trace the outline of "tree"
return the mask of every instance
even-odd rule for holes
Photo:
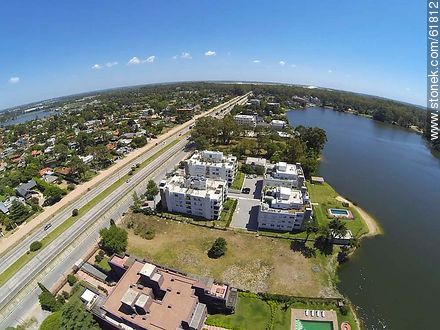
[[[156,183],[152,180],[149,180],[147,185],[147,189],[146,193],[148,201],[149,200],[153,200],[155,196],[159,193],[159,190]]]
[[[314,233],[316,234],[318,232],[319,228],[316,222],[312,218],[305,223],[306,236],[305,241],[306,242],[307,242],[310,235]]]
[[[22,203],[16,200],[15,199],[12,203],[11,207],[9,210],[9,218],[15,223],[19,224],[23,222],[29,215],[29,209]]]
[[[211,258],[217,259],[225,254],[227,250],[227,243],[225,239],[221,237],[218,237],[214,242],[212,246],[208,252],[208,256]]]
[[[347,233],[347,228],[345,224],[341,220],[336,218],[337,219],[333,219],[329,224],[329,227],[331,230],[333,234],[333,236],[340,237],[345,237],[345,236]]]
[[[61,329],[72,330],[80,330],[84,329],[93,330],[98,330],[100,329],[97,324],[94,320],[92,314],[86,310],[84,305],[78,297],[72,297],[67,304],[65,304],[61,310]]]
[[[109,253],[121,253],[125,251],[127,247],[128,241],[128,233],[122,228],[120,228],[115,225],[112,225],[108,228],[104,228],[100,230],[101,241],[100,242],[101,248]]]
[[[73,286],[77,281],[77,277],[76,279],[75,275],[71,274],[68,274],[67,277],[67,281],[70,286]]]
[[[61,304],[60,303],[56,298],[43,284],[39,283],[38,282],[39,287],[43,290],[42,291],[39,296],[39,302],[43,310],[51,311],[52,312],[59,310],[61,308]]]
[[[30,251],[34,252],[35,251],[39,250],[43,245],[40,241],[35,241],[30,244]]]
[[[78,208],[77,210],[76,208],[72,210],[72,216],[74,217],[78,216],[79,213]]]

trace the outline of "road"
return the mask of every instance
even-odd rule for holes
[[[149,164],[131,177],[130,181],[121,185],[91,209],[58,237],[43,249],[0,288],[0,328],[16,323],[22,318],[26,311],[19,306],[29,306],[28,303],[35,304],[37,283],[39,281],[50,287],[55,283],[59,276],[69,270],[73,263],[85,252],[84,248],[92,246],[97,242],[99,229],[109,224],[109,218],[118,219],[122,213],[127,211],[132,201],[132,191],[144,192],[146,187],[146,179],[154,175],[156,180],[164,176],[164,164],[173,167],[186,157],[186,153],[182,151],[187,142],[184,138],[180,142],[165,151]],[[51,221],[53,228],[61,224],[66,218],[70,217],[73,208],[79,208],[95,197],[123,175],[128,172],[133,164],[120,170],[117,176],[110,177],[103,181],[95,188],[76,201],[70,206],[54,217]],[[44,237],[48,233],[40,228],[12,249],[1,258],[2,269],[6,269],[3,265],[11,264],[28,249],[30,242]],[[193,120],[183,125],[175,135],[145,154],[140,159],[136,159],[135,164],[146,159],[179,136],[187,132]],[[219,115],[223,115],[231,110],[231,104],[242,103],[247,100],[248,94],[242,97],[236,98],[204,114],[208,116],[224,109]],[[83,240],[83,236],[90,232],[90,235]]]

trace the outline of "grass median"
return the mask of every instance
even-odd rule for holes
[[[131,177],[130,175],[126,174],[116,181],[111,185],[78,210],[78,216],[71,216],[45,236],[41,241],[43,245],[39,251],[31,252],[29,251],[16,260],[13,264],[3,271],[0,275],[0,286],[4,284],[8,280],[23,267],[45,247],[53,241],[60,235],[97,204],[105,198],[118,187]],[[160,156],[163,153],[178,143],[184,135],[180,138],[176,139],[158,151],[141,163],[139,165],[136,169],[136,171],[143,168]]]

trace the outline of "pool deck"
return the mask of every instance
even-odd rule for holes
[[[305,309],[292,309],[291,312],[291,330],[298,330],[300,329],[296,329],[295,320],[316,321],[321,321],[332,322],[333,328],[333,330],[338,330],[339,328],[338,329],[337,313],[333,310],[324,310],[326,315],[327,316],[323,317],[310,316],[310,311],[308,316],[305,315]]]

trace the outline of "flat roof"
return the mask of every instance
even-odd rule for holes
[[[191,322],[191,314],[195,311],[198,301],[197,295],[196,297],[192,286],[198,281],[180,274],[157,267],[157,272],[163,276],[163,282],[161,288],[166,293],[161,301],[153,299],[149,309],[149,313],[142,315],[124,312],[121,301],[129,288],[140,296],[143,294],[147,296],[151,294],[151,288],[137,285],[141,275],[138,274],[146,264],[136,260],[116,285],[113,291],[107,298],[102,307],[103,310],[117,317],[124,319],[133,324],[145,329],[161,330],[166,329],[177,329],[181,327],[181,321]]]

